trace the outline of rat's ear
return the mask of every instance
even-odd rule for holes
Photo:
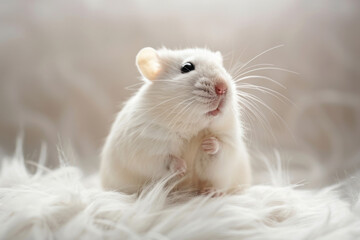
[[[223,61],[223,58],[221,52],[220,51],[216,51],[216,53],[215,53],[218,58],[222,64]]]
[[[136,57],[136,64],[141,74],[146,78],[150,80],[154,80],[157,77],[161,70],[161,67],[160,60],[157,53],[155,49],[148,47],[147,47],[140,50]]]

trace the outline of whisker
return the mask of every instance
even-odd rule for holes
[[[235,80],[235,83],[249,79],[264,79],[269,81],[285,89],[286,89],[286,87],[280,83],[269,77],[264,76],[260,75],[249,75],[251,76],[246,76]]]
[[[164,113],[159,114],[154,118],[150,121],[148,119],[146,120],[150,122],[139,122],[140,125],[145,125],[141,128],[138,128],[133,131],[130,132],[129,135],[133,135],[137,134],[137,136],[133,139],[134,143],[140,136],[144,134],[145,130],[149,128],[148,127],[156,122],[166,111],[162,112]],[[149,109],[138,116],[133,120],[136,121],[142,117],[145,116],[146,113],[149,112],[156,107],[159,106],[165,102],[166,101],[164,101]],[[184,97],[182,96],[176,96],[176,97],[169,99],[166,102],[173,100],[179,97]],[[140,131],[139,133],[138,129],[142,129],[141,133]],[[178,106],[182,104],[180,103],[178,103]],[[186,100],[188,100],[187,98]]]
[[[283,118],[270,107],[265,103],[262,101],[261,100],[261,99],[254,95],[249,93],[241,93],[243,94],[248,98],[253,100],[257,102],[266,108],[271,112],[281,119],[283,121],[284,121]]]
[[[247,121],[242,121],[242,124],[245,130],[245,134],[249,134],[251,136],[246,136],[250,147],[252,144],[253,139],[254,135],[252,129],[255,129],[255,127],[253,123],[254,122],[258,120],[254,114],[255,113],[250,114],[251,111],[248,106],[244,106],[244,104],[241,104],[240,101],[244,99],[238,96],[237,97],[237,102],[241,109],[241,116],[245,116],[247,119]]]
[[[291,100],[284,95],[276,91],[266,87],[254,85],[252,84],[242,84],[238,86],[237,85],[237,89],[245,89],[258,90],[262,92],[266,93],[274,97],[280,101],[285,103],[284,99],[285,100],[289,103],[293,105],[295,105]]]
[[[241,94],[245,94],[247,98],[251,99],[257,102],[263,106],[267,109],[283,123],[286,127],[291,135],[292,135],[293,139],[295,139],[291,132],[290,128],[284,119],[275,111],[260,99],[256,96],[252,94],[247,93],[243,93]]]
[[[165,119],[169,119],[167,118],[170,117],[178,108],[179,107],[184,104],[188,101],[191,101],[195,99],[195,97],[191,97],[193,98],[183,100],[183,101],[179,103],[166,115]],[[167,113],[167,111],[164,111],[164,113]]]
[[[184,95],[180,95],[173,97],[174,98],[167,99],[152,107],[143,112],[137,116],[137,118],[141,118],[147,113],[162,105],[178,98],[184,97]]]
[[[255,60],[259,57],[271,51],[284,46],[283,44],[279,45],[278,45],[268,49],[262,52],[251,59],[244,64],[240,69],[240,70],[247,66],[250,63]]]
[[[231,67],[229,70],[229,73],[232,75],[234,75],[238,73],[240,71],[241,65],[242,64],[240,60],[239,61],[240,57],[238,57],[234,64],[232,62]]]
[[[223,55],[223,59],[226,60],[227,60],[228,56],[231,55],[231,59],[230,62],[228,70],[229,68],[230,70],[229,69],[230,73],[232,68],[233,68],[234,60],[234,53],[232,52],[228,52],[230,53],[225,53],[227,54]]]
[[[238,78],[234,76],[238,76],[244,72],[252,68],[257,67],[271,67],[276,65],[272,64],[267,64],[263,63],[261,64],[257,64],[247,67],[243,69],[238,69],[235,74],[233,74],[231,75],[235,77],[233,78]]]
[[[256,117],[256,119],[264,120],[269,127],[270,127],[270,125],[264,114],[258,108],[256,104],[250,101],[250,99],[247,99],[246,96],[240,96],[242,95],[238,96],[242,99],[239,100],[241,100],[240,104],[244,102],[245,103],[249,105],[247,106],[246,104],[245,107],[249,109],[252,114]],[[260,114],[260,118],[259,116]]]
[[[275,141],[277,141],[277,140],[273,132],[272,126],[271,125],[265,116],[255,103],[252,102],[244,96],[238,96],[241,98],[241,102],[239,102],[239,104],[246,103],[242,106],[244,106],[254,115],[256,120],[258,120],[264,130],[268,132],[272,136]],[[248,105],[245,105],[246,104]]]
[[[258,68],[247,71],[237,76],[238,77],[240,77],[246,74],[257,71],[264,70],[277,70],[286,72],[296,74],[300,74],[294,71],[283,68],[277,67],[261,67],[263,68]]]
[[[193,112],[198,110],[196,108],[192,108],[189,106],[185,112],[179,117],[183,118],[183,116],[188,115],[186,116],[190,116],[190,117],[193,122],[197,122],[198,119],[194,119],[194,117]],[[180,123],[179,128],[182,129],[186,130],[187,126],[188,128],[188,123],[184,121],[183,121],[181,122]]]
[[[190,108],[191,104],[195,102],[195,99],[194,101],[192,97],[192,101],[186,105],[183,109],[176,114],[169,123],[170,128],[174,127],[174,126],[176,123],[176,119],[178,119],[178,117],[181,117],[183,113],[184,112],[188,111],[186,110]]]
[[[159,114],[149,122],[145,123],[147,124],[140,129],[142,129],[141,132],[135,131],[131,133],[134,134],[138,133],[136,137],[133,140],[135,143],[136,141],[140,136],[144,134],[145,130],[149,128],[148,127],[152,125],[157,122],[157,121],[160,117],[166,113],[168,112],[164,111],[160,114]],[[177,104],[175,108],[177,108],[187,101],[194,99],[194,96],[193,98],[187,99],[186,99],[183,101]],[[165,117],[168,118],[168,116]]]

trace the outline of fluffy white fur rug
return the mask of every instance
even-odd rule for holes
[[[183,193],[169,194],[170,187],[166,187],[166,180],[153,185],[139,196],[120,193],[103,191],[99,186],[97,176],[84,178],[79,168],[67,166],[63,160],[60,168],[51,171],[41,166],[45,157],[41,158],[36,171],[32,173],[27,170],[28,166],[20,151],[13,157],[2,158],[0,182],[0,239],[7,239],[360,239],[360,202],[358,196],[359,192],[353,185],[359,181],[357,179],[319,190],[299,190],[295,185],[284,184],[286,178],[279,182],[279,176],[284,176],[284,172],[270,168],[273,184],[267,185],[254,185],[241,194],[214,198],[203,196],[193,196]]]

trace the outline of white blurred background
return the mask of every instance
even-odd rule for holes
[[[265,50],[281,44],[285,45],[259,57],[249,65],[270,64],[297,72],[298,74],[274,70],[260,70],[249,74],[267,76],[284,85],[286,89],[263,79],[248,79],[246,82],[270,88],[282,94],[292,102],[281,101],[270,94],[258,91],[251,91],[279,115],[258,104],[258,109],[261,114],[245,116],[248,142],[255,160],[261,154],[272,159],[278,151],[293,183],[304,180],[306,186],[317,187],[337,182],[360,170],[360,1],[317,0],[292,1],[286,0],[273,1],[263,0],[168,1],[65,0],[2,0],[0,4],[0,155],[13,155],[17,136],[23,133],[25,158],[36,161],[39,155],[41,143],[47,143],[48,159],[47,165],[52,168],[58,165],[58,145],[74,158],[69,159],[88,173],[97,172],[99,161],[98,155],[116,113],[121,108],[121,103],[135,92],[125,88],[141,82],[135,66],[135,56],[140,49],[147,46],[158,48],[164,46],[169,48],[204,47],[221,51],[225,58],[225,64],[229,69],[237,63],[244,63]],[[266,181],[259,164],[253,160],[257,182]]]

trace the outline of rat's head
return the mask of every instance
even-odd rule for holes
[[[149,97],[150,102],[148,103],[157,116],[158,121],[171,124],[170,127],[182,127],[197,126],[202,128],[213,122],[224,120],[224,116],[233,111],[236,107],[235,95],[236,88],[231,76],[227,72],[223,66],[223,61],[220,52],[214,52],[204,49],[171,50],[165,49],[155,50],[151,48],[144,48],[137,54],[136,63],[138,68],[145,80],[149,82],[146,93]]]

